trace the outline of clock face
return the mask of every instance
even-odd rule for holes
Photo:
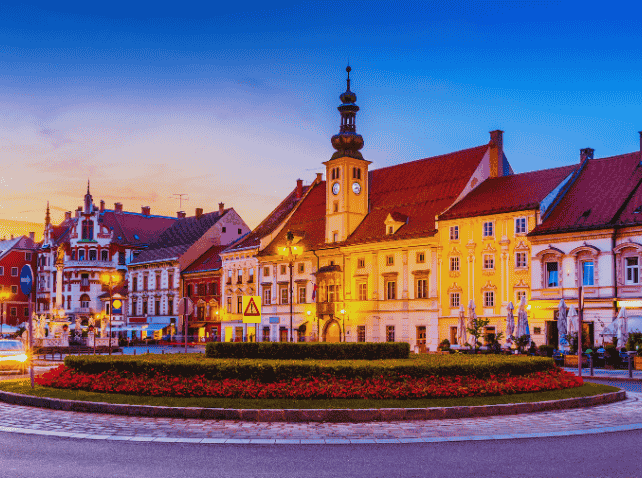
[[[338,195],[340,191],[340,184],[337,182],[335,182],[332,187],[332,191],[334,195]]]
[[[352,189],[354,193],[354,194],[359,195],[361,191],[361,187],[359,183],[358,182],[354,182],[352,185]]]

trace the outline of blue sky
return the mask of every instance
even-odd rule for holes
[[[353,91],[358,95],[357,131],[365,138],[364,156],[377,168],[487,143],[491,129],[503,129],[505,152],[516,172],[571,164],[578,160],[580,148],[593,147],[600,158],[637,150],[642,122],[641,7],[615,3],[565,2],[318,2],[228,2],[221,4],[118,2],[98,4],[2,2],[0,11],[0,219],[42,222],[47,199],[51,201],[55,221],[81,204],[87,177],[91,178],[94,197],[110,204],[120,200],[129,211],[150,204],[154,213],[174,215],[178,205],[173,193],[191,194],[183,209],[215,210],[220,200],[233,207],[253,227],[293,188],[298,177],[309,183],[333,152],[329,138],[339,130],[338,96],[345,88],[345,65],[350,60]]]

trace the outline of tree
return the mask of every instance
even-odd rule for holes
[[[467,327],[467,332],[474,338],[473,345],[476,351],[480,344],[478,340],[482,336],[482,332],[486,326],[490,323],[490,319],[486,319],[477,317],[472,322],[472,327]]]

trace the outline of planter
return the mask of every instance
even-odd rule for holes
[[[637,370],[642,370],[642,356],[635,356],[634,359],[634,368]]]
[[[578,367],[578,359],[577,355],[565,355],[564,358],[564,366],[567,367]],[[588,358],[586,357],[582,357],[582,367],[588,367]]]

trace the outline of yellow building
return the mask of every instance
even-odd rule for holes
[[[469,315],[469,301],[474,301],[476,316],[491,319],[486,333],[506,332],[507,305],[512,302],[516,317],[518,304],[523,296],[530,300],[531,280],[531,247],[526,235],[538,224],[540,216],[556,197],[576,166],[558,168],[491,178],[486,180],[438,217],[437,225],[439,241],[437,274],[440,287],[440,303],[439,334],[440,340],[447,339],[453,344],[457,343],[457,334],[459,311],[462,305],[467,319]],[[531,336],[538,345],[544,343],[543,327],[531,323]]]

